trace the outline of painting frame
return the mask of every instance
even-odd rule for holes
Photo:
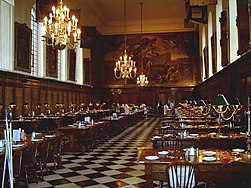
[[[52,77],[54,78],[58,78],[58,50],[56,46],[55,48],[52,46],[46,46],[46,76]],[[51,43],[51,41],[48,42]],[[47,39],[50,40],[52,39]]]
[[[212,60],[212,71],[214,75],[217,71],[217,62],[216,57],[217,59],[216,54],[216,33],[213,33],[210,40],[211,40],[211,46]]]
[[[20,24],[22,23],[15,22],[14,26],[15,28],[15,43],[14,62],[14,70],[16,70],[31,73],[31,48],[32,32],[30,28],[25,24]]]
[[[204,79],[207,79],[209,76],[209,68],[208,53],[208,47],[206,47],[208,46],[204,47],[203,52],[204,64],[205,68],[205,72]]]
[[[68,68],[69,66],[68,71],[68,80],[73,81],[75,82],[76,80],[76,54],[75,49],[68,49]]]

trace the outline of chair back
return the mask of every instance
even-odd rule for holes
[[[179,140],[175,138],[171,137],[168,138],[162,142],[162,148],[169,148],[167,147],[171,148],[175,148],[180,149],[182,148],[182,142]]]
[[[36,164],[37,148],[38,144],[35,142],[33,143],[31,143],[23,154],[23,159],[24,165],[34,166]]]
[[[38,149],[38,154],[39,158],[46,159],[48,158],[50,145],[50,139],[45,139],[42,143],[41,148]]]
[[[54,141],[53,152],[55,154],[61,154],[62,149],[62,145],[63,137],[62,135],[57,135]]]
[[[14,178],[18,178],[20,176],[21,170],[22,159],[22,155],[23,151],[22,153],[23,148],[20,148],[16,150],[13,155],[13,176]]]
[[[195,170],[196,172],[196,167],[191,163],[188,161],[176,161],[178,162],[173,162],[167,166],[166,172],[167,174],[168,183],[169,187],[174,188],[191,188],[196,187],[197,184]]]

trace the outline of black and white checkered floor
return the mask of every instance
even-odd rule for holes
[[[44,181],[40,180],[38,184],[34,183],[29,184],[29,188],[43,188],[52,187],[59,188],[63,187],[76,188],[82,187],[91,188],[114,188],[121,187],[125,188],[146,187],[146,183],[144,175],[144,166],[139,164],[137,161],[137,148],[142,147],[153,147],[149,139],[150,136],[154,130],[155,126],[160,123],[160,118],[150,118],[150,119],[142,121],[135,125],[127,129],[117,136],[112,138],[106,143],[91,151],[83,154],[74,154],[62,155],[63,161],[63,168],[54,171],[51,164],[49,175],[45,175]]]

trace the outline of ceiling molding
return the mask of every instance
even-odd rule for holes
[[[174,32],[178,32],[193,31],[196,29],[194,28],[185,28],[184,25],[184,20],[178,19],[153,19],[149,20],[144,20],[143,27],[143,33],[155,33]],[[109,22],[108,24],[103,26],[97,27],[97,30],[103,35],[109,35],[124,34],[125,32],[124,27],[124,23],[122,22],[116,22],[112,21],[114,22]],[[140,21],[131,21],[127,23],[127,29],[126,33],[129,34],[138,34],[141,32],[140,27]]]

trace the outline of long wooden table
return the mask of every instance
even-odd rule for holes
[[[85,133],[99,126],[99,127],[104,125],[104,123],[102,120],[101,122],[97,122],[94,124],[93,125],[89,124],[85,125],[81,125],[79,128],[77,124],[75,125],[66,126],[57,128],[56,132],[63,135],[64,139],[64,152],[79,152],[83,151],[83,150],[82,146],[78,143],[79,138],[83,137],[83,135],[87,135]],[[87,137],[86,139],[88,139]]]
[[[149,188],[153,187],[153,181],[162,181],[167,182],[166,168],[171,162],[179,160],[187,160],[193,163],[198,167],[199,171],[197,177],[199,181],[210,182],[220,182],[222,178],[222,174],[219,174],[219,171],[222,165],[234,161],[238,161],[244,163],[249,166],[250,171],[249,176],[251,172],[251,158],[246,157],[240,153],[240,155],[233,155],[232,150],[212,150],[216,152],[214,161],[204,161],[204,156],[203,152],[207,150],[199,150],[199,156],[186,156],[184,151],[172,148],[167,148],[163,151],[168,151],[168,155],[161,155],[157,153],[164,150],[142,148],[138,148],[138,157],[137,161],[141,164],[145,164],[145,172],[147,183]],[[157,155],[158,159],[154,160],[148,160],[144,157]]]
[[[176,125],[170,127],[169,125],[159,125],[161,126],[157,127],[158,133],[165,133],[165,130],[170,129],[171,127],[176,130],[180,132],[185,131],[185,130],[190,133],[194,133],[205,132],[209,133],[212,132],[218,132],[220,131],[222,133],[239,132],[245,132],[245,131],[242,126],[236,126],[233,128],[231,128],[227,125],[217,125],[213,126],[207,125],[190,125],[180,126],[180,124],[176,124]]]
[[[105,134],[109,134],[108,137],[114,136],[118,134],[130,126],[142,120],[143,118],[143,113],[144,112],[140,111],[138,112],[127,114],[121,114],[116,118],[107,117],[102,119],[100,120],[102,121],[97,122],[96,121],[94,125],[84,125],[78,128],[78,124],[74,125],[66,126],[57,128],[56,132],[60,133],[60,134],[64,135],[65,141],[67,138],[67,143],[65,143],[64,150],[64,151],[69,152],[78,152],[83,151],[83,149],[78,143],[79,138],[84,137],[82,136],[91,129],[98,126],[101,128],[107,129],[101,133],[103,134],[105,131]],[[109,122],[109,126],[102,126],[105,125],[105,122]],[[96,134],[100,134],[99,132]],[[99,130],[98,128],[97,131]],[[100,135],[95,135],[98,136]]]
[[[174,138],[181,141],[182,143],[182,147],[184,148],[198,145],[202,145],[205,143],[203,142],[208,142],[203,148],[207,146],[214,148],[225,149],[242,148],[246,148],[246,142],[247,138],[246,133],[233,133],[235,132],[229,133],[221,134],[214,132],[212,133],[203,133],[191,134],[186,136],[182,136],[178,135]],[[153,134],[151,139],[153,144],[153,148],[161,148],[160,146],[161,142],[168,140],[172,135],[170,134]]]

